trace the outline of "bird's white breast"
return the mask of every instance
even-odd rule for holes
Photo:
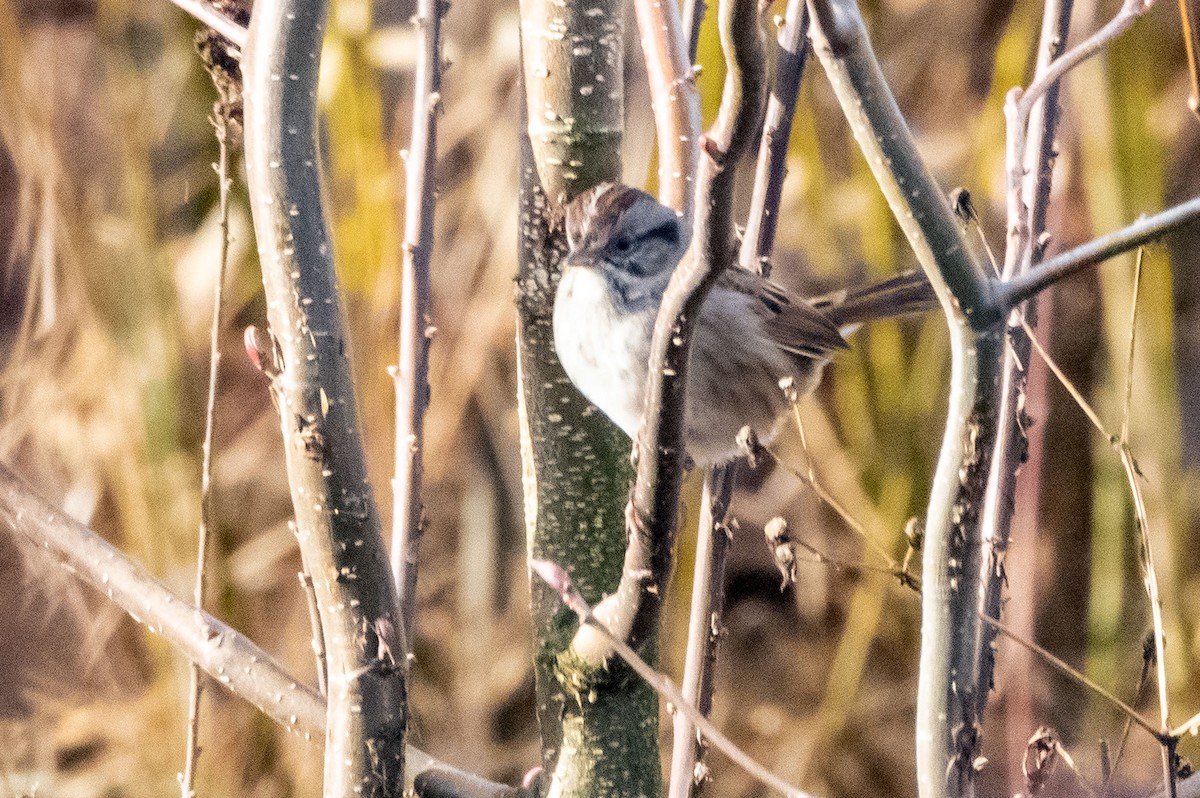
[[[648,357],[649,343],[654,321],[654,307],[647,312],[619,313],[603,276],[598,270],[574,267],[565,271],[558,287],[553,318],[555,349],[566,373],[583,394],[632,438],[636,433],[640,422]]]

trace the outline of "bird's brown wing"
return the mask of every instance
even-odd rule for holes
[[[849,347],[836,325],[826,314],[767,279],[732,266],[724,271],[719,279],[719,285],[756,297],[764,319],[766,331],[781,349],[800,357],[813,358],[827,358],[832,352]]]

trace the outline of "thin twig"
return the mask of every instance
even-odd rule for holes
[[[678,6],[674,0],[634,0],[641,44],[647,68],[657,135],[659,201],[679,213],[685,231],[691,231],[698,150],[696,138],[700,129],[699,99]]]
[[[791,407],[806,463],[806,472],[802,475],[784,464],[792,473],[811,487],[821,501],[834,511],[851,529],[863,539],[867,546],[885,561],[891,569],[898,569],[898,564],[877,537],[868,531],[866,525],[856,519],[818,480],[815,469],[814,460],[808,448],[806,433],[799,407],[799,397],[795,395],[789,397]],[[782,463],[781,459],[768,447],[763,447],[776,462]]]
[[[903,565],[890,556],[866,530],[865,525],[856,519],[819,482],[800,472],[791,466],[768,447],[763,447],[762,451],[783,468],[813,489],[819,500],[836,513],[848,527],[870,545],[868,548],[886,561],[888,565],[884,567],[875,566],[865,563],[856,563],[838,559],[824,553],[805,541],[795,539],[796,544],[813,554],[816,559],[811,561],[831,565],[840,570],[858,569],[888,575],[897,579],[903,585],[920,594],[921,586],[921,579],[908,572]]]
[[[1180,11],[1183,34],[1188,62],[1188,69],[1191,91],[1188,103],[1189,109],[1195,114],[1200,115],[1200,8],[1197,4],[1197,0],[1179,0]]]
[[[1130,449],[1128,438],[1132,399],[1132,388],[1137,324],[1143,256],[1144,250],[1139,249],[1135,264],[1129,328],[1129,344],[1125,382],[1125,399],[1122,417],[1119,451],[1134,502],[1136,524],[1142,551],[1142,565],[1144,586],[1150,603],[1155,651],[1156,677],[1161,726],[1165,734],[1169,729],[1169,703],[1165,656],[1165,633],[1149,526],[1148,514],[1139,482],[1140,475]],[[1173,745],[1163,744],[1162,749],[1164,786],[1169,798],[1175,798],[1177,790]]]
[[[224,37],[240,50],[244,49],[248,38],[248,29],[244,27],[204,0],[169,0],[175,5],[186,13]],[[230,53],[235,57],[239,57],[238,53]]]
[[[740,267],[768,276],[779,214],[782,190],[787,171],[787,153],[792,124],[808,51],[806,36],[808,28],[808,12],[804,0],[789,0],[783,22],[778,34],[778,54],[775,80],[767,108],[762,139],[760,143],[750,208],[739,256]]]
[[[717,466],[706,476],[702,495],[698,527],[688,636],[681,690],[686,702],[695,706],[707,717],[711,709],[713,677],[723,609],[725,567],[729,550],[730,534],[724,522],[736,475],[736,461],[730,464]],[[681,712],[674,716],[672,761],[669,782],[669,797],[686,798],[700,782],[703,771],[701,743],[689,715]]]
[[[706,0],[683,0],[682,17],[682,29],[686,37],[687,53],[689,68],[696,63],[701,27],[707,8]]]
[[[997,620],[981,614],[980,619],[1008,638],[1035,654],[1064,675],[1091,690],[1120,711],[1134,723],[1143,729],[1161,743],[1166,735],[1146,720],[1134,709],[1085,675],[1034,642],[1026,640],[1014,631]]]
[[[411,655],[415,636],[414,624],[419,547],[423,529],[422,488],[424,441],[424,418],[429,399],[428,360],[433,327],[430,316],[430,265],[434,236],[435,190],[434,179],[437,150],[437,117],[440,106],[441,59],[440,0],[419,0],[414,22],[420,41],[416,56],[410,149],[404,157],[406,173],[404,237],[401,277],[398,366],[393,373],[396,396],[391,561],[400,607],[401,629],[407,655]]]
[[[318,690],[322,696],[327,695],[327,667],[324,637],[318,604],[312,578],[305,571],[298,571],[297,576],[304,594],[312,631],[311,645],[314,656]]]
[[[548,584],[558,592],[564,604],[578,616],[581,625],[595,630],[606,639],[616,654],[623,660],[678,712],[685,713],[707,740],[749,774],[767,786],[792,798],[812,798],[809,794],[790,785],[777,777],[739,748],[704,716],[697,707],[686,701],[678,687],[665,675],[655,670],[601,620],[574,586],[566,572],[555,563],[544,560],[531,560],[530,567]]]
[[[220,358],[220,336],[223,325],[223,292],[229,252],[229,234],[228,121],[225,105],[219,102],[215,105],[212,121],[218,146],[218,161],[214,166],[218,180],[220,244],[212,297],[213,305],[210,332],[210,355],[201,468],[200,519],[198,531],[196,568],[193,595],[194,606],[203,610],[206,602],[206,569],[209,532],[213,517],[212,492],[212,453],[215,424],[215,409]],[[196,765],[201,752],[199,741],[200,712],[203,678],[200,667],[192,663],[190,676],[185,767],[179,778],[182,798],[191,798],[195,793]]]
[[[1024,275],[1018,276],[998,287],[999,301],[1004,308],[1010,309],[1062,279],[1086,268],[1135,249],[1200,218],[1200,197],[1195,197],[1160,213],[1139,219],[1126,227],[1056,256]]]

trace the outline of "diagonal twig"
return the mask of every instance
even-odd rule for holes
[[[24,480],[0,462],[0,519],[12,534],[21,535],[124,610],[137,622],[161,637],[201,668],[215,681],[253,705],[292,734],[314,744],[323,739],[326,719],[325,701],[318,692],[293,678],[273,657],[235,629],[182,600],[138,564],[87,527],[37,495]],[[513,798],[513,790],[458,770],[409,745],[406,752],[406,783],[430,771],[448,774],[464,786],[457,794],[465,798]]]
[[[248,29],[241,25],[204,0],[169,0],[176,6],[203,24],[211,28],[234,45],[240,50],[245,48],[248,36]]]
[[[558,592],[564,604],[579,617],[581,627],[593,629],[608,641],[614,652],[623,660],[678,712],[686,713],[699,731],[723,753],[759,781],[791,798],[812,798],[809,794],[790,785],[777,777],[739,748],[713,725],[696,707],[685,700],[682,693],[669,677],[656,671],[625,642],[624,636],[611,629],[575,588],[566,572],[555,563],[543,560],[532,560],[530,566],[547,583]]]

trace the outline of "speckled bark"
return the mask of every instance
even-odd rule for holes
[[[249,191],[272,336],[277,346],[279,373],[273,382],[281,418],[289,480],[304,565],[313,580],[324,632],[328,671],[324,796],[400,796],[403,787],[404,737],[407,714],[403,659],[396,598],[373,495],[367,482],[331,242],[323,213],[316,142],[316,84],[326,9],[324,0],[262,0],[256,3],[242,66],[245,78],[245,148]]]
[[[525,0],[521,3],[523,48],[530,114],[529,137],[522,137],[519,266],[517,301],[521,423],[528,549],[531,557],[552,560],[568,570],[583,596],[593,604],[618,586],[625,549],[624,510],[632,474],[629,464],[630,440],[575,390],[559,364],[553,348],[552,311],[560,260],[566,247],[553,198],[572,195],[598,182],[620,179],[621,96],[620,25],[624,4],[613,2],[563,5]],[[554,796],[657,796],[662,788],[658,744],[658,699],[652,691],[620,663],[604,671],[579,667],[565,656],[577,626],[575,617],[539,578],[531,581],[538,709],[547,779],[554,773]],[[586,55],[571,55],[579,47]]]
[[[537,171],[545,194],[556,204],[604,180],[618,180],[621,173],[620,149],[624,110],[623,74],[622,70],[624,2],[620,0],[594,0],[587,2],[550,2],[546,0],[520,0],[521,36],[526,97],[527,126]]]

